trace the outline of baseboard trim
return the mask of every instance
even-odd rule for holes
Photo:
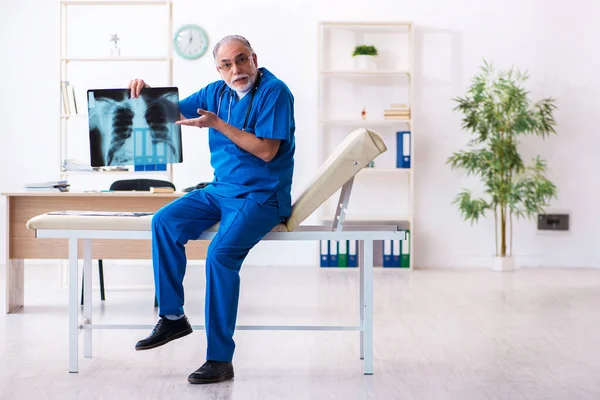
[[[600,259],[589,257],[582,255],[532,255],[514,254],[516,269],[527,268],[567,268],[576,269],[580,268],[591,269],[595,269],[600,268]],[[434,256],[429,255],[419,260],[415,260],[415,269],[436,268],[476,268],[491,269],[493,262],[494,256],[468,255],[452,255],[448,257]]]

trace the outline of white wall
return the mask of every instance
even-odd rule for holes
[[[230,33],[240,33],[249,38],[258,54],[260,64],[270,69],[290,86],[296,98],[297,144],[295,195],[307,183],[316,168],[317,24],[319,20],[414,20],[417,31],[417,85],[415,111],[415,177],[417,181],[415,243],[415,263],[417,267],[462,266],[487,266],[494,250],[493,220],[472,227],[461,220],[451,201],[467,180],[458,172],[452,172],[444,162],[451,153],[465,145],[467,136],[460,131],[460,115],[452,112],[452,98],[462,93],[484,58],[501,67],[515,65],[530,72],[533,95],[555,96],[558,100],[558,135],[546,141],[526,140],[521,149],[525,155],[539,154],[549,162],[551,179],[560,187],[559,200],[553,204],[553,209],[568,210],[571,215],[571,232],[561,235],[542,235],[535,232],[535,222],[520,221],[515,227],[515,252],[522,266],[597,267],[599,258],[593,225],[600,217],[595,201],[598,196],[595,174],[600,165],[597,155],[600,140],[596,132],[596,116],[600,101],[597,96],[600,80],[595,70],[600,58],[596,50],[600,29],[592,18],[600,9],[596,3],[576,0],[570,2],[507,0],[476,1],[354,0],[284,2],[263,0],[251,2],[232,1],[225,3],[176,0],[174,8],[174,28],[186,23],[197,23],[206,29],[211,39],[211,47],[218,38]],[[23,182],[54,179],[58,147],[58,124],[55,113],[58,108],[58,4],[45,0],[1,1],[0,28],[2,42],[0,119],[5,124],[0,143],[2,149],[0,191],[19,190]],[[176,166],[176,185],[181,188],[210,177],[204,132],[186,129],[184,133],[184,164]],[[308,265],[316,262],[315,246],[304,243],[271,243],[258,245],[247,262],[283,265]],[[200,60],[191,62],[175,58],[174,82],[185,96],[217,77],[209,54]],[[154,28],[144,27],[142,14],[138,22],[141,32]],[[136,76],[148,76],[140,69]],[[0,215],[5,216],[3,203]],[[2,229],[0,240],[6,237]]]

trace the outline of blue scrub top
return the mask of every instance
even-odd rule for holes
[[[248,197],[264,204],[274,193],[278,201],[280,217],[288,217],[291,212],[291,189],[294,164],[295,140],[294,98],[287,85],[265,68],[261,68],[262,76],[251,105],[246,131],[259,137],[281,140],[278,152],[271,162],[266,162],[239,147],[219,131],[209,127],[209,147],[211,155],[211,165],[214,169],[214,181],[202,190],[213,191],[226,197]],[[252,98],[252,90],[241,99],[237,99],[236,93],[228,87],[224,81],[220,80],[212,83],[186,98],[180,101],[180,111],[187,118],[199,118],[198,108],[216,113],[219,108],[218,117],[239,129],[243,128],[245,117]]]

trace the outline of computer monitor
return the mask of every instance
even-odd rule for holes
[[[175,123],[180,117],[178,88],[174,87],[159,87],[155,88],[144,88],[138,98],[131,98],[131,89],[91,89],[87,91],[90,153],[92,167],[122,166],[181,163],[183,159],[181,133],[181,127]]]

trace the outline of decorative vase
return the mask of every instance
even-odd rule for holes
[[[494,258],[492,266],[492,270],[498,272],[511,272],[515,270],[515,260],[513,256],[507,257],[502,257],[498,256]]]
[[[120,48],[118,43],[120,39],[116,33],[112,35],[111,36],[109,41],[113,43],[113,46],[111,46],[110,51],[110,56],[120,56]]]
[[[357,55],[353,57],[356,59],[355,60],[355,64],[357,69],[363,71],[371,71],[376,69],[375,57],[370,55]]]

